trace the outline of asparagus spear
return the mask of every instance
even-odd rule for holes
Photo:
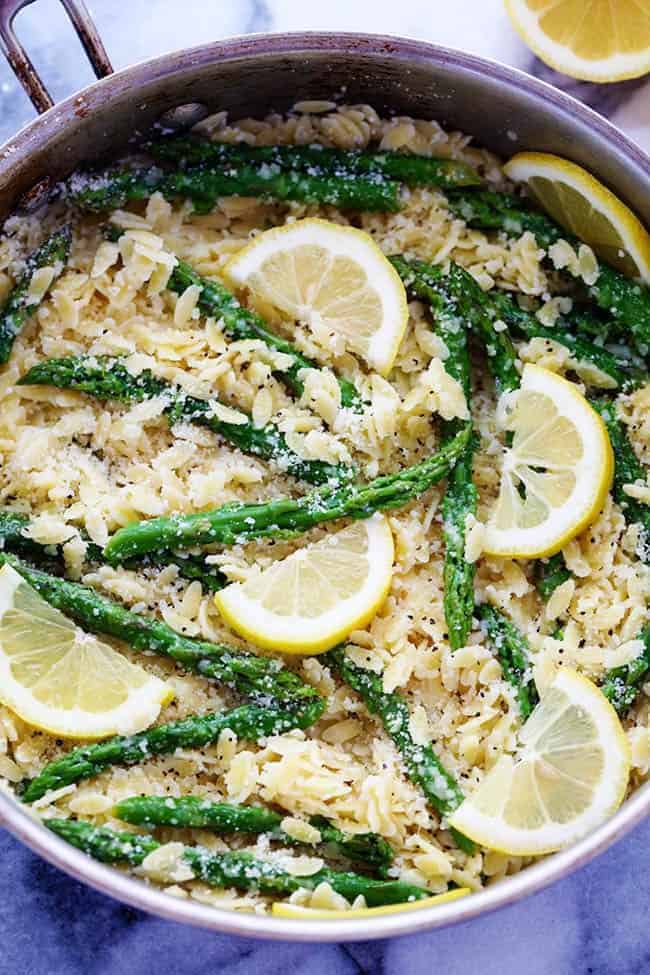
[[[402,507],[446,477],[465,449],[471,433],[469,427],[464,427],[452,441],[430,457],[397,473],[379,477],[369,483],[318,489],[298,499],[284,498],[264,503],[245,504],[233,502],[207,512],[158,518],[138,522],[121,529],[112,536],[105,550],[105,558],[112,564],[171,547],[180,548],[217,542],[227,545],[240,544],[255,538],[297,535],[321,523],[346,517],[367,518],[375,512]]]
[[[466,522],[469,515],[477,512],[477,492],[472,480],[473,442],[472,437],[463,455],[450,473],[442,505],[445,547],[444,570],[444,607],[451,649],[455,650],[465,645],[471,628],[474,606],[474,587],[475,565],[465,559]],[[437,331],[447,347],[448,355],[445,364],[446,371],[461,384],[469,407],[471,402],[470,367],[466,317],[457,296],[444,291],[439,285],[435,274],[428,274],[429,268],[420,262],[409,263],[400,257],[391,259],[409,290],[429,303]],[[463,422],[457,419],[443,424],[443,444],[450,442],[463,426]]]
[[[629,523],[638,523],[642,531],[638,549],[639,555],[646,563],[650,563],[650,508],[625,493],[623,485],[645,478],[645,472],[628,439],[623,425],[617,415],[616,405],[613,400],[592,400],[592,405],[598,410],[607,428],[614,454],[615,466],[613,495]],[[650,666],[650,625],[646,625],[638,636],[645,647],[639,656],[628,664],[608,671],[601,686],[602,691],[620,715],[624,716],[634,704],[642,684],[646,680]]]
[[[603,344],[615,337],[617,333],[615,320],[605,318],[586,310],[580,306],[572,310],[570,319],[563,319],[563,327],[571,332],[591,337],[596,340],[598,344]]]
[[[408,290],[431,304],[432,308],[449,306],[456,309],[457,317],[470,323],[485,344],[488,358],[487,363],[494,377],[499,392],[515,389],[519,384],[519,374],[516,367],[516,353],[507,329],[499,331],[494,328],[495,317],[486,303],[486,295],[472,276],[459,265],[452,262],[446,272],[440,267],[416,260],[406,260],[402,255],[394,255],[389,259],[398,272]]]
[[[471,275],[458,265],[452,264],[446,276],[440,268],[417,261],[406,261],[402,256],[394,256],[391,260],[408,289],[429,302],[432,307],[456,307],[460,318],[469,318],[486,346],[488,366],[494,378],[497,391],[501,393],[516,390],[520,379],[516,364],[517,356],[507,328],[499,330],[494,329],[495,315],[485,309],[485,294]],[[544,599],[548,599],[555,588],[571,576],[559,553],[547,562],[540,562],[538,588]],[[452,350],[457,339],[452,328],[450,338]]]
[[[88,587],[56,577],[32,568],[11,555],[0,553],[0,564],[8,563],[50,604],[88,631],[113,637],[122,640],[138,651],[161,654],[174,660],[183,667],[203,676],[224,682],[258,702],[284,702],[290,709],[321,701],[312,686],[303,683],[297,675],[287,669],[275,658],[259,657],[224,644],[216,644],[183,636],[159,620],[141,616]]]
[[[339,178],[356,178],[360,176],[378,177],[382,176],[412,186],[436,186],[446,188],[478,185],[480,180],[476,172],[466,164],[459,161],[386,151],[350,151],[326,148],[319,145],[297,146],[275,146],[253,147],[243,144],[229,144],[185,136],[180,136],[151,143],[147,148],[157,160],[194,166],[207,163],[228,167],[246,165],[265,165],[273,167],[282,172],[291,171],[305,172],[314,177],[335,176]]]
[[[407,287],[420,297],[431,302],[432,306],[449,304],[459,310],[459,314],[471,321],[480,335],[486,347],[488,366],[494,378],[498,392],[513,391],[519,387],[519,375],[516,365],[516,353],[507,328],[496,331],[494,324],[501,316],[488,304],[492,293],[485,294],[471,275],[458,265],[452,264],[447,275],[438,267],[415,261],[407,262],[402,256],[390,258]],[[546,562],[540,562],[537,585],[541,595],[547,600],[554,589],[571,576],[559,554]],[[510,318],[514,313],[509,312],[510,299],[505,305],[499,300],[499,306]],[[452,331],[451,339],[452,345],[457,340]]]
[[[336,891],[351,901],[363,894],[369,907],[424,899],[431,895],[428,890],[399,881],[380,880],[351,872],[339,872],[325,867],[310,876],[295,876],[283,870],[273,862],[259,860],[247,851],[231,851],[217,854],[203,847],[185,847],[182,856],[197,878],[212,886],[254,890],[269,894],[288,895],[300,889],[314,889],[325,881]],[[127,862],[133,865],[140,865],[147,855],[161,845],[150,837],[95,827],[84,821],[65,819],[44,820],[45,825],[63,839],[94,858],[109,863]]]
[[[499,391],[518,388],[519,376],[515,367],[515,355],[507,330],[497,330],[494,326],[499,321],[529,338],[539,337],[553,340],[566,346],[574,359],[596,368],[607,375],[613,385],[626,388],[647,380],[647,374],[636,371],[631,356],[616,355],[583,337],[574,335],[559,327],[544,327],[533,314],[519,307],[515,301],[506,294],[495,290],[484,292],[474,278],[460,266],[452,262],[447,273],[440,267],[417,261],[406,262],[400,255],[390,259],[409,287],[417,288],[417,281],[423,280],[428,287],[438,289],[456,301],[463,314],[485,343],[488,356],[487,364],[498,381]]]
[[[168,282],[168,288],[181,295],[191,284],[200,287],[198,306],[204,314],[221,320],[226,333],[236,340],[249,339],[261,340],[270,348],[290,357],[292,361],[288,368],[277,373],[293,394],[298,397],[304,392],[304,385],[299,375],[302,369],[319,369],[316,363],[301,354],[293,344],[269,330],[263,318],[242,306],[235,297],[220,281],[202,277],[187,264],[179,260]],[[353,383],[342,377],[337,377],[341,393],[341,405],[359,412],[363,412],[363,403]]]
[[[216,802],[197,796],[176,797],[137,795],[119,801],[112,810],[114,816],[130,824],[141,826],[209,829],[219,833],[237,832],[262,833],[272,833],[280,828],[282,815],[264,807],[238,805]]]
[[[516,355],[507,330],[495,331],[494,323],[500,320],[531,337],[537,336],[551,338],[566,345],[575,357],[593,364],[622,386],[629,383],[633,374],[626,376],[623,371],[624,363],[619,363],[610,353],[584,339],[543,327],[532,314],[522,309],[504,293],[484,292],[473,278],[459,266],[452,264],[447,274],[440,268],[417,261],[407,262],[402,256],[390,258],[407,287],[430,302],[455,302],[460,314],[470,320],[485,342],[488,355],[487,361],[499,391],[511,391],[519,387],[519,376],[516,366]],[[627,514],[628,520],[640,522],[646,536],[650,538],[650,512],[648,506],[634,500],[623,491],[623,485],[644,478],[645,474],[616,418],[614,405],[608,401],[595,402],[608,427],[617,460],[618,474],[615,478],[614,496]],[[543,598],[548,599],[555,588],[571,576],[559,555],[542,565],[538,581],[538,588]],[[644,553],[649,546],[641,545]]]
[[[503,230],[510,234],[519,235],[530,230],[540,246],[546,249],[559,240],[566,240],[574,246],[580,245],[579,240],[544,214],[527,208],[526,204],[521,198],[506,194],[484,191],[455,191],[448,196],[450,209],[473,227]],[[598,267],[599,272],[597,281],[588,287],[588,293],[600,307],[608,312],[617,324],[617,331],[624,337],[630,332],[645,349],[650,345],[650,289],[631,280],[600,260]]]
[[[45,766],[38,776],[23,783],[19,790],[23,801],[30,804],[50,791],[99,774],[113,765],[137,765],[157,755],[172,754],[178,749],[194,749],[215,743],[224,729],[232,731],[239,739],[253,741],[295,729],[307,727],[318,719],[324,708],[324,700],[315,694],[306,698],[303,705],[277,707],[268,704],[264,706],[244,705],[227,711],[192,716],[173,722],[162,724],[143,732],[127,736],[116,736],[104,741],[78,747]]]
[[[65,569],[62,545],[46,545],[33,541],[24,533],[30,524],[30,518],[25,514],[7,509],[0,509],[0,548],[25,557],[34,562],[40,567],[60,571]],[[203,556],[164,552],[155,560],[149,560],[153,567],[175,563],[180,576],[189,580],[199,580],[206,591],[215,592],[227,585],[227,580],[217,567],[206,562]],[[86,543],[85,558],[88,563],[100,563],[104,561],[102,548],[88,540],[84,532],[79,532],[80,536]],[[132,563],[126,563],[127,568],[134,567]],[[137,566],[142,567],[143,563],[141,559]]]
[[[158,558],[129,563],[125,563],[125,568],[132,569],[138,567],[142,569],[148,562],[152,567],[157,568],[172,564],[176,566],[179,576],[189,581],[199,581],[204,591],[216,593],[228,584],[228,579],[216,566],[207,562],[203,556],[184,553],[170,552],[161,552]]]
[[[429,891],[402,881],[377,879],[352,872],[343,872],[324,867],[312,875],[296,877],[270,862],[257,860],[251,853],[237,851],[219,854],[200,848],[187,848],[183,856],[198,878],[209,884],[220,887],[233,886],[242,889],[258,889],[263,893],[288,895],[300,889],[314,890],[322,883],[328,883],[332,889],[350,901],[363,895],[369,907],[401,903],[418,900],[431,896]]]
[[[52,818],[43,821],[43,825],[72,845],[101,862],[106,863],[126,862],[132,865],[140,865],[148,854],[159,848],[160,843],[149,835],[139,835],[129,832],[119,832],[106,828],[99,828],[81,820]]]
[[[386,877],[394,858],[394,851],[388,842],[377,833],[371,832],[356,834],[348,833],[340,830],[324,817],[316,815],[310,818],[309,823],[319,830],[326,853],[332,853],[341,855],[353,862],[364,863],[373,869],[382,877]]]
[[[450,815],[464,801],[462,791],[453,776],[443,765],[430,744],[420,745],[414,741],[410,728],[410,716],[408,705],[397,692],[384,692],[382,675],[356,666],[345,653],[344,649],[339,647],[328,652],[324,659],[341,678],[361,696],[369,712],[378,716],[403,758],[407,774],[417,784],[421,787],[427,799],[441,816]],[[468,853],[474,852],[474,845],[471,840],[452,830],[459,847]]]
[[[631,524],[637,523],[640,527],[640,536],[637,553],[646,564],[650,564],[650,506],[628,495],[624,489],[625,485],[639,481],[646,482],[646,472],[644,466],[638,459],[628,438],[623,424],[618,417],[614,400],[608,399],[592,400],[592,405],[598,411],[606,426],[610,439],[614,455],[615,467],[612,493],[615,500],[620,507],[627,522]]]
[[[540,595],[544,601],[548,601],[555,590],[566,581],[571,578],[571,573],[567,568],[561,552],[545,560],[539,560],[536,564],[536,587]]]
[[[282,433],[272,424],[257,428],[249,416],[241,423],[222,420],[218,415],[219,403],[215,400],[204,400],[193,397],[166,381],[156,377],[147,369],[133,376],[121,360],[106,356],[81,356],[45,360],[35,366],[19,380],[19,385],[53,385],[59,388],[72,388],[100,398],[127,401],[140,401],[163,395],[166,404],[164,410],[171,426],[182,419],[206,427],[244,451],[276,463],[280,469],[313,484],[339,483],[352,477],[352,471],[342,465],[333,465],[323,461],[302,459],[289,448]]]
[[[179,798],[152,796],[133,796],[117,803],[113,810],[113,815],[126,822],[137,825],[211,829],[219,833],[239,832],[260,834],[268,833],[271,839],[290,845],[305,843],[295,839],[281,828],[283,815],[264,807],[236,805],[211,801],[200,796],[186,796]],[[308,822],[320,831],[320,837],[316,844],[326,846],[328,850],[356,862],[363,862],[384,874],[393,861],[393,851],[389,844],[377,833],[350,834],[339,830],[323,817],[314,816]]]
[[[529,648],[527,640],[508,619],[490,604],[483,604],[477,609],[477,614],[484,625],[487,637],[501,665],[504,677],[516,690],[521,716],[524,721],[529,716],[539,699],[532,675],[529,657]]]
[[[530,312],[522,308],[506,293],[494,290],[484,292],[471,274],[452,262],[447,272],[440,267],[417,261],[407,261],[400,255],[390,259],[409,288],[416,291],[420,281],[423,295],[425,289],[437,289],[455,301],[462,313],[483,340],[488,354],[487,364],[495,378],[499,392],[518,388],[519,376],[516,367],[516,355],[508,331],[508,326],[527,338],[539,337],[553,340],[567,347],[573,358],[606,374],[611,384],[623,388],[631,388],[647,382],[647,372],[637,369],[634,357],[630,354],[612,352],[582,336],[577,336],[562,326],[546,327]],[[499,321],[506,327],[494,328]]]
[[[54,267],[54,281],[61,275],[68,261],[71,243],[71,231],[67,225],[47,238],[41,246],[27,258],[22,276],[14,287],[0,312],[0,365],[8,361],[15,339],[27,319],[36,312],[37,304],[30,302],[29,289],[35,272],[44,267]]]
[[[639,656],[628,664],[608,671],[601,686],[601,690],[619,714],[624,717],[636,700],[642,684],[647,678],[650,670],[650,624],[647,624],[638,636],[645,646]]]
[[[472,449],[468,447],[465,454],[450,473],[442,505],[445,552],[443,573],[444,581],[444,608],[451,651],[464,647],[471,630],[474,607],[474,587],[475,563],[467,561],[465,555],[466,527],[468,515],[476,513],[477,492],[472,480]]]
[[[183,197],[191,200],[196,213],[206,213],[212,210],[221,196],[249,196],[263,199],[334,205],[340,208],[367,211],[395,211],[399,209],[399,184],[380,175],[359,176],[337,175],[314,176],[298,171],[281,172],[277,167],[266,165],[258,166],[243,164],[225,169],[207,165],[166,173],[158,166],[141,169],[110,169],[98,174],[75,174],[69,182],[67,189],[68,198],[80,208],[94,212],[114,209],[132,201],[147,199],[156,191],[168,199]]]
[[[485,306],[489,309],[495,320],[500,319],[517,332],[530,339],[536,337],[555,341],[567,348],[575,360],[589,367],[594,367],[608,377],[608,382],[622,389],[632,388],[647,381],[647,373],[636,368],[632,355],[616,354],[580,335],[576,335],[559,325],[550,328],[542,325],[534,315],[522,308],[509,296],[503,292],[491,291],[484,294]]]
[[[25,514],[7,509],[0,509],[0,545],[2,549],[14,552],[48,566],[56,563],[62,556],[61,546],[42,545],[34,541],[24,534],[30,523],[30,518]]]

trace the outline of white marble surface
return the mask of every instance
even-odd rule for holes
[[[453,929],[387,942],[338,946],[308,946],[261,943],[210,934],[149,918],[84,888],[39,860],[6,834],[0,836],[4,883],[0,906],[0,974],[17,975],[191,975],[216,970],[225,975],[277,975],[295,971],[309,975],[519,975],[645,975],[650,972],[649,900],[650,896],[650,823],[645,823],[586,869],[532,898],[492,916]],[[499,0],[245,0],[89,0],[96,20],[116,68],[173,49],[236,33],[324,28],[385,32],[414,36],[497,58],[566,87],[610,117],[650,151],[650,81],[604,87],[576,84],[547,71],[527,50],[510,27]],[[19,16],[16,27],[55,96],[60,98],[88,82],[92,76],[57,0],[39,0]],[[33,116],[33,110],[4,62],[0,66],[0,140],[6,139]]]

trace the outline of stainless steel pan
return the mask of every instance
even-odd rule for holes
[[[41,115],[0,149],[0,218],[22,205],[35,205],[46,189],[80,165],[109,156],[126,147],[128,140],[160,119],[183,121],[226,108],[233,118],[289,108],[298,98],[344,98],[347,103],[370,102],[377,110],[433,119],[472,134],[478,143],[506,156],[518,149],[535,149],[562,154],[586,166],[623,198],[650,225],[650,159],[614,127],[570,97],[519,72],[487,60],[413,40],[365,34],[307,33],[237,37],[162,56],[115,73],[81,0],[62,0],[100,80],[55,106],[12,31],[12,20],[18,10],[33,0],[0,0],[0,44]],[[285,920],[217,910],[189,900],[178,900],[86,857],[50,833],[8,797],[0,793],[0,820],[7,829],[42,856],[71,875],[131,905],[174,920],[241,935],[294,940],[355,940],[404,934],[465,921],[508,904],[570,873],[629,831],[650,811],[650,783],[631,798],[611,820],[574,846],[481,893],[431,910],[343,922]]]

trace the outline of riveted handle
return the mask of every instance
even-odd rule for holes
[[[14,18],[20,10],[36,0],[0,0],[0,46],[17,78],[27,93],[38,112],[43,113],[55,104],[28,55],[14,33],[13,24]],[[60,0],[78,36],[97,77],[101,78],[113,72],[112,65],[87,8],[83,0]]]

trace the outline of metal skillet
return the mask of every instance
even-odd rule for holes
[[[210,113],[226,109],[232,118],[286,110],[298,99],[343,99],[349,103],[369,102],[381,114],[394,113],[432,119],[473,135],[477,143],[507,157],[517,150],[532,149],[560,154],[587,167],[650,224],[650,158],[613,126],[569,96],[514,69],[457,51],[413,40],[379,35],[317,32],[236,37],[168,54],[115,72],[82,0],[61,0],[99,80],[56,105],[12,30],[15,14],[33,0],[0,0],[0,45],[40,115],[0,148],[0,220],[18,209],[39,206],[53,185],[78,167],[124,152],[135,133],[147,131],[157,121],[173,127],[190,124]],[[480,893],[438,907],[366,919],[340,921],[295,920],[230,912],[172,897],[114,869],[99,864],[54,836],[8,795],[0,793],[0,824],[41,856],[74,877],[126,903],[165,918],[243,936],[296,941],[350,941],[402,935],[467,921],[521,899],[576,870],[633,828],[650,812],[650,783],[634,794],[608,822],[573,846]]]

